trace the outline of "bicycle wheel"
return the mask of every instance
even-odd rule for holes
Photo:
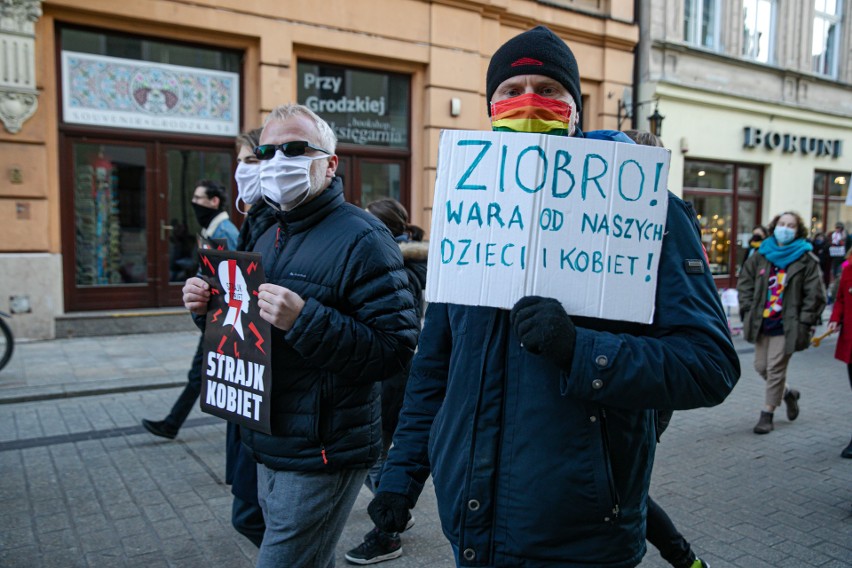
[[[0,316],[0,371],[7,365],[12,356],[14,348],[14,338],[8,324]]]

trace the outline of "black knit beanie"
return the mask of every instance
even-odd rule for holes
[[[509,40],[498,49],[491,58],[486,77],[486,100],[488,115],[491,115],[491,99],[498,86],[507,79],[519,75],[533,74],[547,76],[557,81],[565,87],[576,103],[578,114],[582,109],[579,71],[575,57],[564,41],[545,26],[538,26]]]

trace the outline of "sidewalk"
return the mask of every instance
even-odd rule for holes
[[[34,342],[18,345],[10,366],[0,372],[0,511],[0,566],[34,568],[120,566],[198,568],[217,566],[250,568],[256,561],[256,549],[230,527],[231,489],[224,484],[224,421],[194,410],[174,442],[150,436],[139,424],[141,418],[163,415],[177,395],[183,384],[199,334],[183,332]],[[788,422],[782,409],[776,415],[776,431],[763,437],[751,433],[763,400],[763,383],[753,370],[753,348],[738,335],[734,339],[742,367],[742,379],[726,401],[719,406],[676,413],[657,450],[650,492],[692,544],[696,552],[716,568],[847,568],[852,565],[852,461],[838,457],[852,432],[849,409],[852,399],[844,365],[832,358],[836,337],[791,358],[789,378],[802,392],[802,414],[795,423]],[[433,486],[428,483],[415,509],[416,527],[403,535],[404,556],[387,564],[388,568],[453,568],[452,552],[440,529]],[[371,526],[366,509],[371,497],[365,488],[360,494],[336,550],[337,567],[347,566],[343,553],[357,544]],[[651,546],[639,568],[669,568]]]
[[[185,384],[187,372],[200,337],[200,331],[157,333],[17,342],[11,361],[0,373],[0,404],[170,387]]]

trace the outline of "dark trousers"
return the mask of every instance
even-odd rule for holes
[[[676,568],[689,568],[696,559],[695,555],[692,551],[690,545],[683,536],[676,528],[664,510],[648,496],[646,538],[654,547],[658,549],[663,559]]]
[[[165,419],[165,423],[177,432],[181,427],[193,408],[200,394],[201,386],[201,373],[203,358],[203,335],[202,335],[198,347],[192,360],[191,367],[187,375],[188,382],[176,401],[173,406],[169,414]]]
[[[852,388],[852,363],[851,363],[847,365],[847,370],[850,384],[850,388]]]
[[[234,495],[232,510],[232,524],[236,530],[247,538],[260,549],[265,529],[265,524],[261,507],[257,503],[253,503],[244,500]]]

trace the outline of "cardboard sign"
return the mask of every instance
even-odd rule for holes
[[[257,431],[270,433],[271,375],[271,361],[269,350],[271,335],[270,324],[260,317],[257,298],[258,288],[265,278],[259,253],[221,251],[213,249],[200,249],[199,254],[201,276],[209,283],[211,293],[204,336],[204,357],[202,365],[202,386],[200,399],[202,411],[212,414]]]
[[[653,320],[657,275],[668,207],[667,187],[670,153],[666,149],[615,142],[534,134],[469,131],[442,131],[432,216],[426,301],[488,306],[509,309],[523,296],[536,295],[559,299],[570,315],[649,323]]]

